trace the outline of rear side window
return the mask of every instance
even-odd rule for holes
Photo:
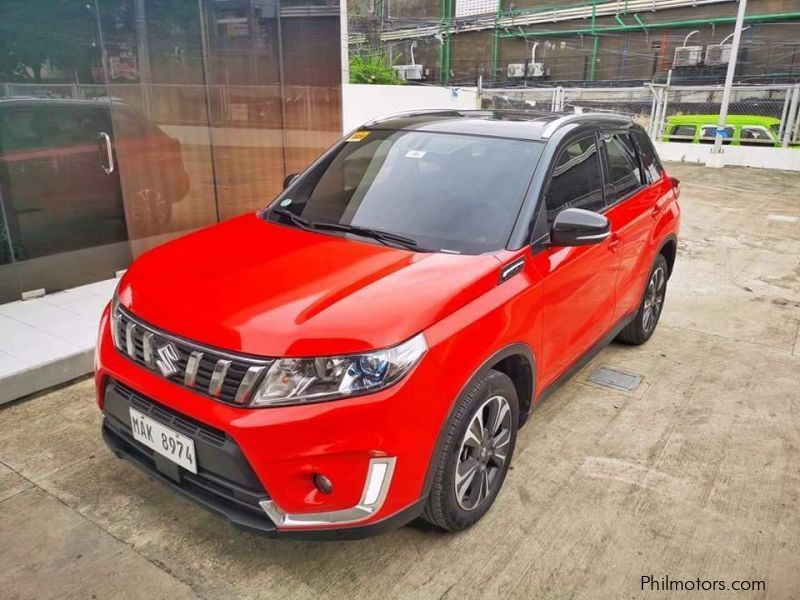
[[[613,203],[631,194],[643,186],[643,180],[636,149],[632,139],[629,134],[604,134],[603,139],[607,155],[609,171],[609,185],[607,191],[608,202]]]
[[[643,131],[635,131],[634,136],[638,146],[642,165],[649,182],[650,183],[660,180],[663,173],[663,168],[657,155],[650,139]]]
[[[706,125],[701,128],[701,132],[700,143],[709,144],[713,144],[715,141],[717,126],[713,125]],[[732,144],[734,132],[734,127],[730,126],[725,126],[722,137],[722,144]]]
[[[743,145],[755,146],[774,145],[774,142],[767,129],[761,126],[742,126],[740,134],[740,144]]]
[[[560,154],[550,180],[545,198],[548,221],[551,225],[559,211],[567,208],[580,208],[599,212],[604,206],[599,156],[594,135],[570,143]]]
[[[668,136],[669,141],[676,142],[684,142],[688,143],[693,142],[696,131],[696,125],[678,125],[673,127]]]

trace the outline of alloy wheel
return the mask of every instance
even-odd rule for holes
[[[461,443],[458,455],[454,483],[456,499],[460,507],[466,511],[472,511],[482,504],[495,490],[499,485],[510,446],[512,425],[512,413],[507,399],[499,394],[487,399],[476,412],[469,424]]]
[[[646,292],[642,315],[642,328],[648,335],[654,328],[662,311],[665,296],[666,286],[666,275],[663,267],[657,267],[652,274]]]

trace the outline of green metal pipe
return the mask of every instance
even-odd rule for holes
[[[499,2],[492,32],[493,36],[492,57],[492,81],[494,82],[497,77],[499,66],[499,30],[497,24],[498,20],[502,15],[502,2]]]
[[[442,7],[441,26],[442,40],[440,47],[439,67],[440,83],[445,83],[445,41],[444,37],[446,28],[446,8],[447,0],[441,0]]]
[[[634,19],[642,28],[646,28],[646,26],[637,13],[634,14]]]
[[[595,35],[593,39],[593,46],[591,59],[589,73],[589,81],[595,81],[597,59],[599,47],[599,36]]]
[[[625,26],[625,24],[618,12],[616,15],[615,13],[615,19],[621,26]]]
[[[445,82],[449,83],[450,78],[451,64],[451,36],[447,35],[445,39],[446,70],[445,75]],[[447,4],[447,17],[448,21],[452,20],[452,15],[453,13],[452,8],[454,0],[446,0]]]
[[[577,29],[540,31],[524,33],[514,33],[500,34],[504,38],[520,37],[524,38],[535,37],[558,37],[582,34],[586,35],[630,31],[638,31],[646,29],[655,29],[674,28],[715,24],[726,24],[735,23],[735,16],[715,17],[702,19],[649,23],[642,22],[637,15],[633,17],[638,21],[636,25],[611,26],[607,27]],[[766,14],[745,16],[745,22],[767,22],[796,20],[800,19],[800,12]]]

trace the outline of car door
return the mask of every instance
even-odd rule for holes
[[[610,328],[615,303],[614,291],[619,259],[616,237],[613,233],[610,238],[597,245],[576,247],[545,247],[534,254],[533,263],[542,278],[542,306],[543,313],[541,374],[544,385],[548,385],[564,372],[600,339]],[[601,160],[596,132],[588,132],[565,140],[556,158],[544,188],[544,199],[539,210],[545,211],[549,229],[558,212],[566,208],[579,208],[601,212],[604,208]]]
[[[655,222],[653,217],[660,195],[659,187],[648,185],[647,175],[642,167],[637,146],[632,133],[622,130],[606,130],[601,134],[606,175],[605,180],[606,215],[620,240],[619,252],[620,262],[616,286],[616,304],[614,316],[615,321],[636,310],[638,306],[644,280],[650,267],[651,259],[648,252],[648,246]]]

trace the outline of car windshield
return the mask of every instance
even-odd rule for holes
[[[422,250],[474,254],[498,250],[506,244],[543,145],[537,142],[467,135],[400,130],[357,131],[287,189],[265,214],[266,218],[288,225],[313,228],[330,235],[356,234],[370,241]],[[363,230],[384,235],[369,239]],[[334,229],[330,224],[343,225]]]

